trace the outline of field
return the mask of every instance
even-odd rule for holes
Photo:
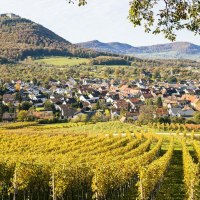
[[[83,64],[88,64],[89,60],[90,59],[85,58],[81,58],[65,57],[48,57],[46,58],[35,60],[36,63],[45,63],[49,65],[66,66],[64,65],[73,66]]]
[[[199,199],[200,192],[199,177],[200,141],[182,136],[159,135],[139,130],[134,126],[130,124],[125,124],[118,122],[112,122],[92,124],[78,123],[67,123],[51,125],[40,125],[31,123],[17,123],[2,125],[0,131],[0,187],[2,199],[11,199],[20,200],[25,199],[40,200],[93,200],[131,200],[135,199],[146,200],[148,199],[163,200]]]
[[[71,66],[69,67],[80,65],[88,66],[89,64],[90,59],[86,58],[70,57],[45,57],[45,58],[34,60],[34,63],[40,63],[38,64],[44,63],[48,65],[52,65],[60,67]],[[115,67],[123,67],[127,68],[129,66],[125,65],[109,65],[111,66],[107,65],[110,67],[115,69]],[[105,67],[105,65],[98,65],[99,68]]]

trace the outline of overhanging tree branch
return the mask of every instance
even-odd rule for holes
[[[200,0],[130,0],[129,19],[132,24],[136,27],[139,26],[143,26],[146,32],[150,32],[154,34],[164,34],[165,37],[173,42],[176,38],[176,31],[185,29],[190,31],[197,35],[200,35]],[[67,0],[68,3],[73,3],[77,2],[79,6],[87,5],[87,0]],[[159,5],[159,10],[158,8]]]

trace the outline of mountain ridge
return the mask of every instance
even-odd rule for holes
[[[136,47],[125,43],[115,42],[104,43],[97,40],[96,40],[81,43],[77,43],[78,46],[85,48],[107,52],[121,54],[129,55],[142,56],[148,57],[148,54],[150,54],[149,57],[154,54],[158,55],[162,53],[165,53],[170,55],[170,53],[173,54],[172,58],[181,58],[181,56],[185,57],[191,57],[195,55],[200,58],[200,46],[197,45],[192,43],[186,42],[176,42],[172,43],[160,44],[148,46],[144,46]],[[163,57],[165,56],[164,54]]]

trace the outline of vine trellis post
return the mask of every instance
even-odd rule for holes
[[[16,200],[16,196],[17,188],[16,184],[17,178],[17,172],[15,168],[14,179],[13,185],[14,189],[13,200]]]
[[[52,179],[52,186],[53,196],[53,200],[57,200],[55,188],[55,174],[53,172]]]

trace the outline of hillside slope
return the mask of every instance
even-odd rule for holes
[[[42,26],[27,19],[22,18],[16,15],[12,14],[12,16],[9,16],[6,14],[0,16],[0,56],[1,60],[15,61],[24,59],[28,56],[36,57],[39,56],[70,56],[89,57],[93,57],[104,54],[106,53],[98,53],[94,51],[88,50],[83,49],[74,45],[67,41],[48,29]]]

